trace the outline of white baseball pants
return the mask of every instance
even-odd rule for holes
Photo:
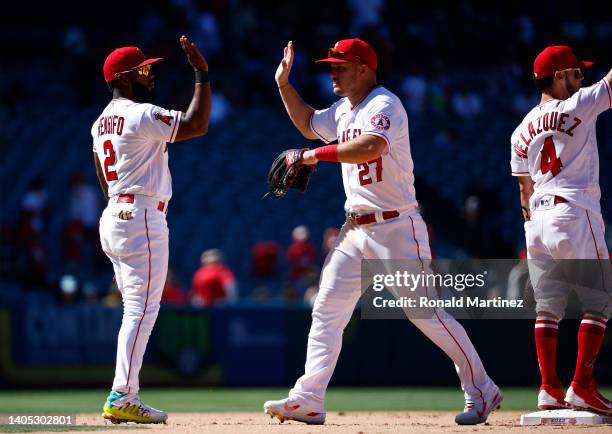
[[[551,313],[561,320],[565,314],[569,294],[574,289],[581,301],[584,312],[597,314],[608,318],[612,312],[612,300],[610,296],[612,281],[612,273],[605,238],[604,222],[601,214],[567,203],[560,203],[555,205],[536,208],[531,214],[531,220],[524,223],[525,230],[529,269],[536,302],[536,310]],[[566,284],[562,281],[567,278],[568,270],[576,272],[578,281],[585,281],[591,273],[594,284],[587,287],[571,284]]]
[[[158,314],[168,266],[168,229],[165,213],[157,209],[158,200],[150,197],[135,195],[134,203],[117,203],[117,197],[111,198],[100,219],[100,235],[102,248],[113,264],[116,281],[123,298],[123,318],[118,337],[117,354],[115,375],[112,390],[122,393],[139,393],[139,374],[147,344]],[[132,219],[124,220],[119,217],[120,211],[132,213]]]
[[[375,224],[358,226],[349,221],[344,225],[337,239],[336,244],[326,259],[322,272],[319,292],[312,311],[312,323],[308,339],[307,356],[304,375],[298,379],[289,396],[305,400],[314,411],[324,411],[324,402],[326,390],[336,365],[341,348],[343,331],[351,317],[355,306],[361,295],[361,259],[389,259],[428,260],[431,256],[426,225],[418,212],[404,212],[399,217]],[[450,357],[454,363],[466,397],[477,399],[490,392],[494,384],[487,374],[477,352],[462,326],[443,310],[438,309],[432,319],[410,319],[410,321]]]

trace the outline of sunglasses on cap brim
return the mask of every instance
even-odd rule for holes
[[[151,75],[152,65],[153,64],[148,64],[137,68],[125,71],[120,72],[115,74],[115,78],[122,74],[126,74],[130,72],[135,71],[140,76],[147,77]]]

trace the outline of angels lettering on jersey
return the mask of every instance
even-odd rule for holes
[[[534,193],[531,199],[531,203],[546,195],[557,195],[571,201],[584,208],[599,212],[600,208],[599,169],[599,161],[595,129],[597,116],[612,106],[612,95],[606,81],[602,80],[592,86],[581,89],[566,100],[550,100],[533,108],[511,135],[511,168],[513,176],[530,176],[534,182]]]

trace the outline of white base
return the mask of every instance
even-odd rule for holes
[[[589,425],[612,424],[612,417],[604,416],[587,411],[568,409],[560,410],[547,410],[526,414],[521,416],[521,425],[558,425],[562,426],[585,425]]]

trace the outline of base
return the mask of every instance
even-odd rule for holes
[[[589,425],[612,424],[612,417],[604,416],[588,411],[568,409],[563,409],[559,410],[548,410],[535,412],[527,414],[521,416],[521,426],[534,425],[555,425],[562,426]]]

